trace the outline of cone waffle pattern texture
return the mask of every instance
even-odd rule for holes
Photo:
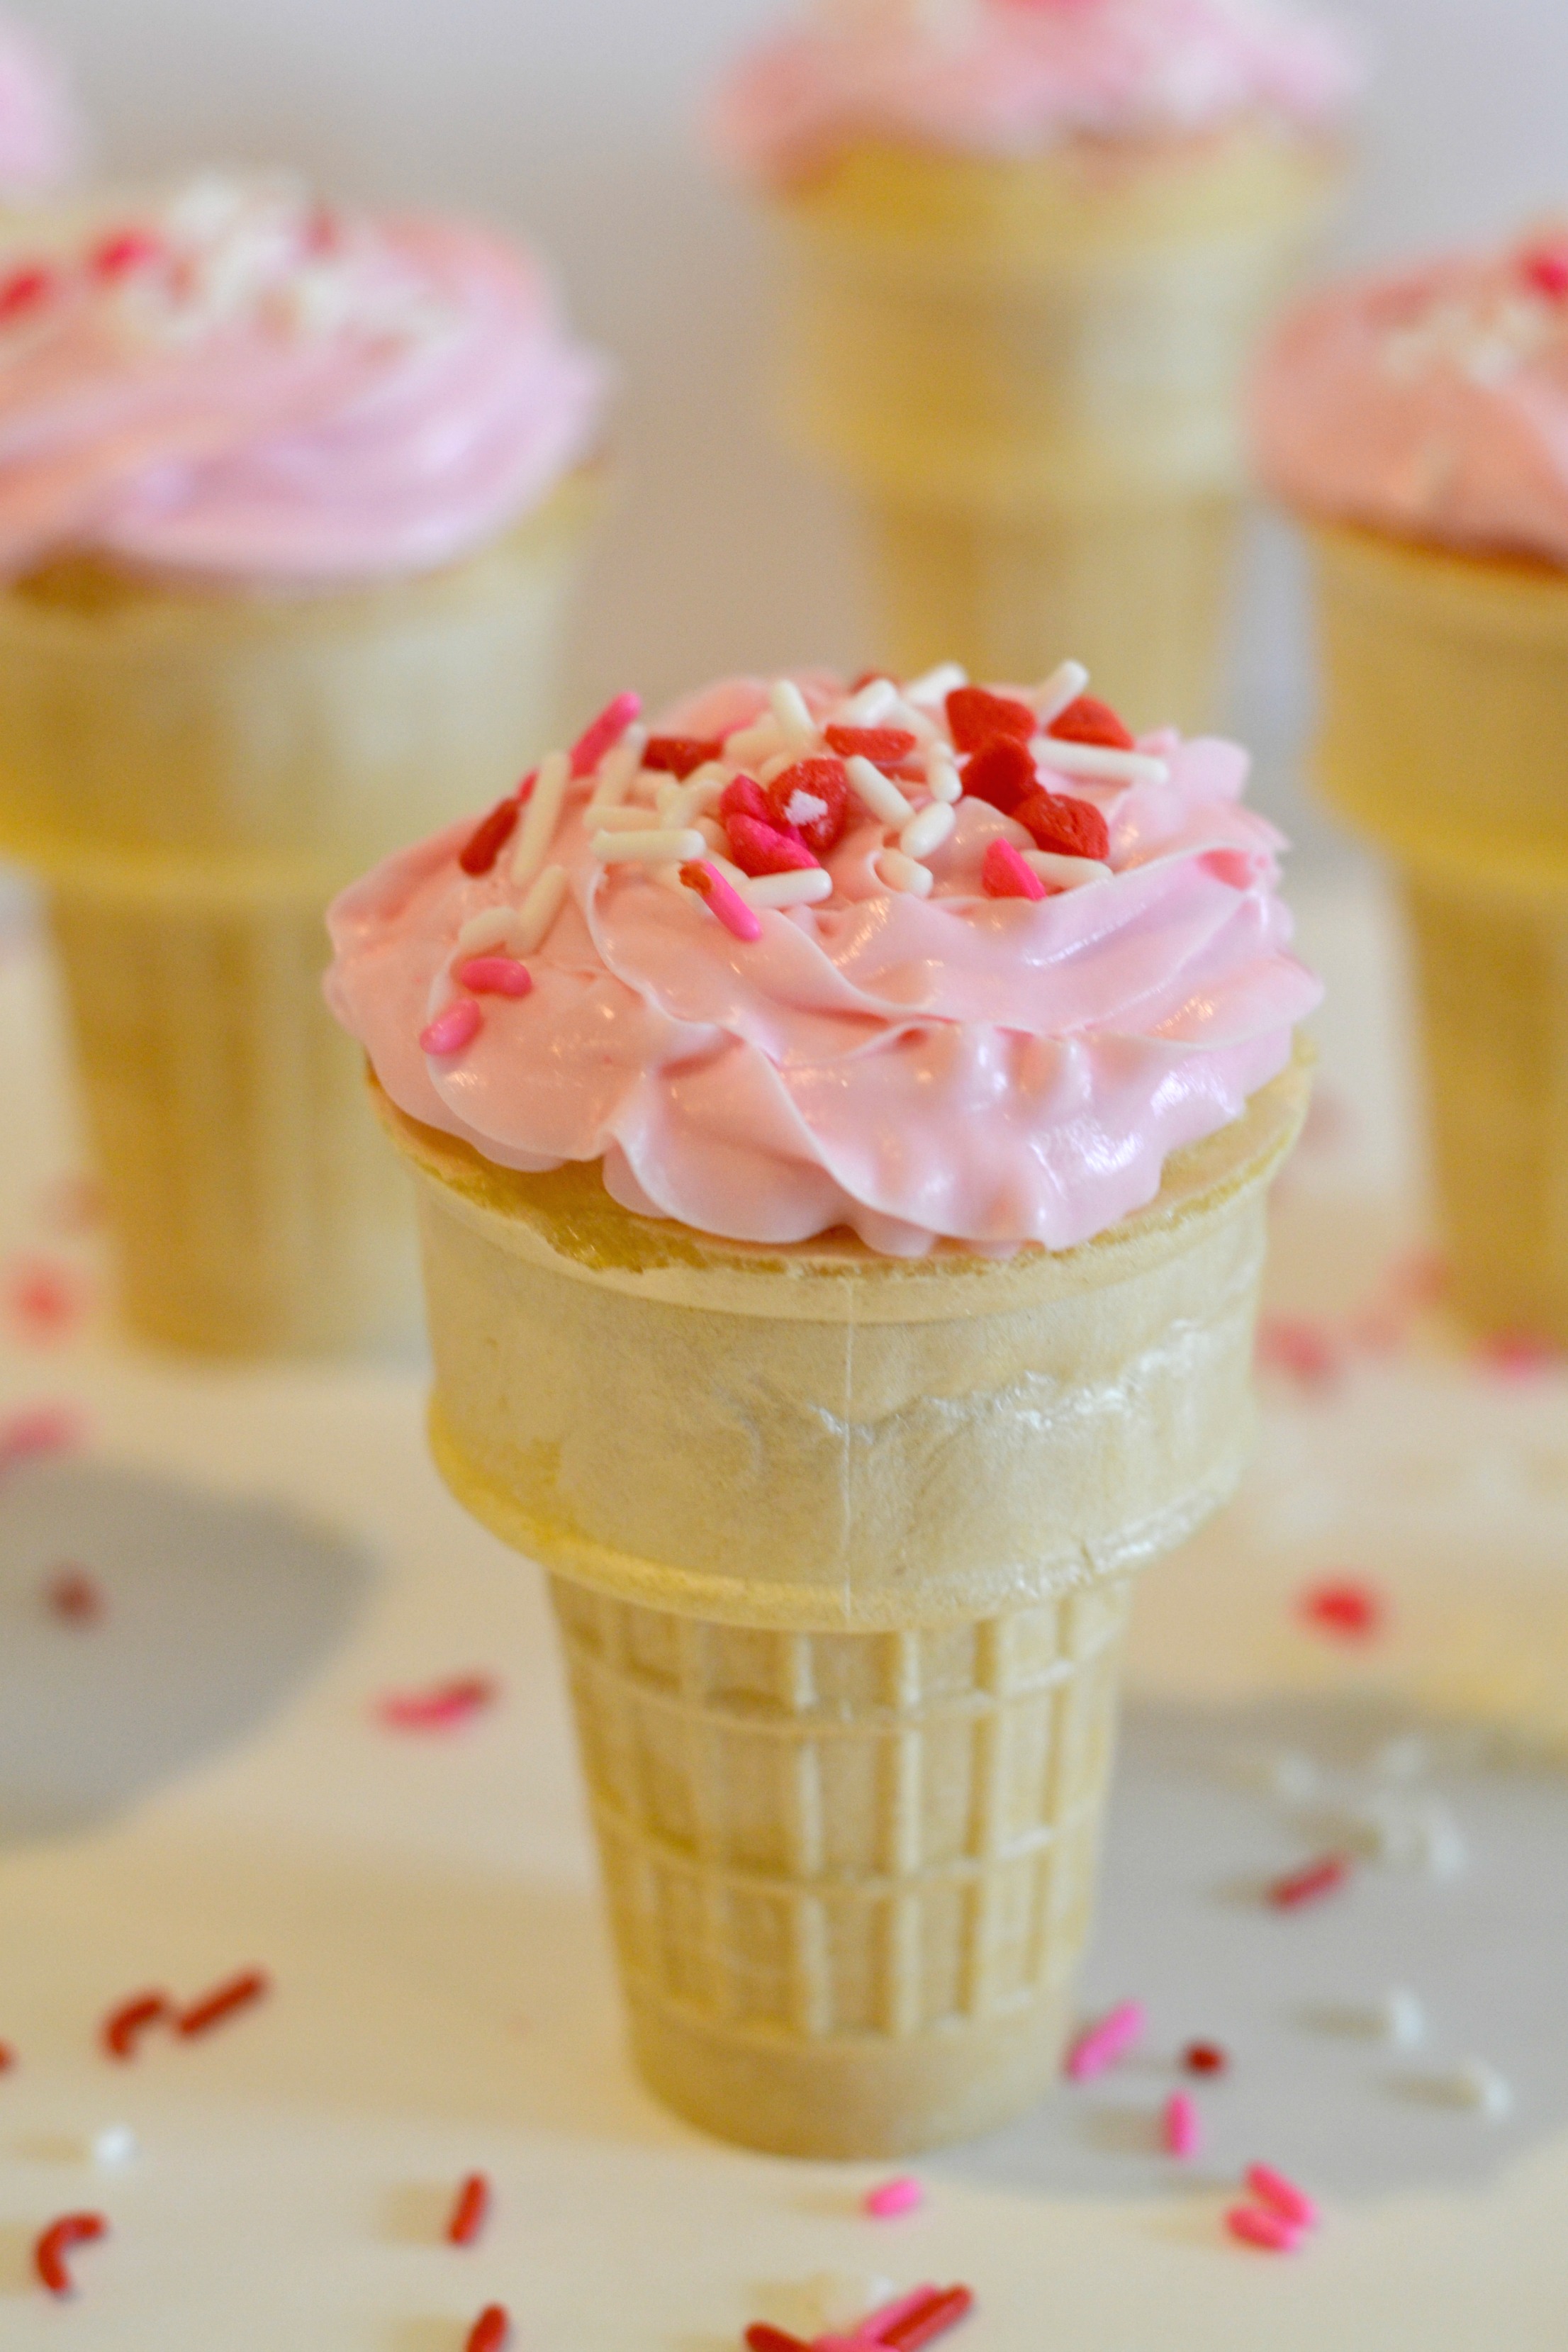
[[[1329,797],[1396,860],[1415,950],[1434,1176],[1456,1304],[1480,1328],[1568,1339],[1568,578],[1542,565],[1446,554],[1347,530],[1315,533],[1326,687],[1320,774]]]
[[[119,1261],[123,1308],[133,1328],[159,1341],[223,1354],[319,1352],[413,1338],[417,1327],[416,1259],[405,1188],[387,1167],[363,1099],[362,1056],[325,1012],[326,902],[363,864],[500,796],[547,737],[558,626],[595,495],[578,483],[494,550],[432,578],[342,596],[284,597],[153,589],[78,564],[0,596],[0,846],[34,867],[47,886]]]
[[[1248,1433],[1247,1383],[1268,1183],[1300,1127],[1308,1087],[1298,1066],[1254,1096],[1241,1119],[1168,1161],[1158,1201],[1079,1251],[892,1261],[835,1240],[755,1251],[620,1211],[591,1167],[522,1177],[378,1104],[417,1178],[437,1386],[430,1423],[438,1467],[467,1508],[552,1571],[639,2063],[670,2105],[748,2145],[819,2157],[889,2156],[980,2132],[1028,2107],[1055,2076],[1089,1906],[1131,1571],[1190,1533],[1235,1485]]]
[[[165,1345],[214,1352],[321,1351],[405,1338],[416,1327],[419,1283],[406,1187],[364,1111],[358,1050],[328,1016],[320,991],[327,950],[318,896],[277,893],[231,905],[166,901],[60,885],[50,896],[51,919],[67,982],[88,1115],[117,1240],[123,1310],[135,1329]]]
[[[1020,679],[1043,675],[1068,645],[1138,727],[1176,723],[1194,732],[1212,716],[1232,536],[1245,479],[1239,415],[1243,377],[1258,331],[1324,215],[1336,171],[1325,152],[1246,133],[1117,157],[1074,152],[1012,164],[873,148],[859,149],[782,207],[791,262],[784,414],[794,438],[855,487],[872,519],[891,665],[905,674],[955,656],[976,676]]]
[[[1124,1581],[981,1622],[877,1635],[790,1633],[721,1626],[620,1602],[553,1580],[623,1973],[640,2044],[679,2105],[711,2127],[786,2147],[796,2139],[770,2062],[777,2052],[808,2044],[838,2084],[837,2116],[815,2118],[807,2145],[837,2129],[847,2151],[910,2144],[889,2085],[896,2064],[921,2078],[923,2058],[985,2026],[1046,2006],[1051,2024],[1042,2055],[1052,2063],[1063,1995],[1088,1927],[1103,1795],[1113,1746],[1119,1652],[1131,1594]],[[996,2073],[965,2084],[960,2124],[973,2128],[1018,2104],[1017,2078]],[[721,2061],[694,2085],[658,2067],[668,2027],[683,2041],[697,2028]]]

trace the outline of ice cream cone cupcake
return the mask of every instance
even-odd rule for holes
[[[1321,26],[1249,0],[839,0],[745,60],[721,98],[717,134],[734,168],[765,197],[782,231],[787,279],[779,397],[791,437],[853,490],[868,530],[888,660],[907,673],[953,654],[981,675],[1035,675],[1069,640],[1133,723],[1200,726],[1213,718],[1245,466],[1239,394],[1253,341],[1328,210],[1343,170],[1342,123],[1357,76],[1342,40]]]
[[[409,1328],[416,1294],[407,1206],[363,1106],[354,1056],[321,1006],[321,914],[333,891],[392,844],[509,787],[549,737],[556,639],[592,509],[603,370],[564,335],[539,268],[525,253],[463,226],[334,214],[288,183],[201,180],[154,201],[93,208],[39,234],[0,299],[0,845],[42,878],[60,952],[131,1325],[146,1337],[212,1352],[298,1351],[364,1344]]]
[[[1537,1334],[1568,1345],[1568,233],[1546,230],[1500,254],[1465,255],[1326,292],[1286,320],[1267,357],[1256,394],[1260,458],[1270,484],[1309,528],[1318,583],[1325,691],[1318,769],[1326,794],[1394,860],[1411,930],[1421,1007],[1434,1176],[1458,1306],[1483,1330]]]
[[[1037,694],[971,688],[961,671],[851,689],[829,676],[726,683],[680,705],[649,738],[616,705],[573,751],[546,761],[524,799],[387,862],[335,904],[330,1002],[369,1054],[381,1113],[417,1181],[436,1372],[432,1443],[458,1498],[552,1577],[638,2061],[658,2094],[704,2126],[749,2145],[817,2157],[892,2154],[978,2132],[1030,2105],[1055,2074],[1089,1916],[1114,1732],[1119,1649],[1136,1572],[1201,1524],[1239,1475],[1266,1192],[1305,1107],[1292,1029],[1317,1000],[1276,891],[1278,835],[1239,804],[1246,759],[1227,744],[1129,736],[1070,664]]]

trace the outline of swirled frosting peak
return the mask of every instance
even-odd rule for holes
[[[155,201],[76,215],[6,255],[0,273],[0,577],[16,577],[62,553],[88,550],[146,572],[278,584],[351,582],[422,571],[465,554],[527,512],[593,445],[605,391],[602,364],[564,333],[547,278],[528,252],[468,226],[421,219],[377,219],[325,207],[292,181],[205,177]]]
[[[784,182],[813,170],[850,142],[867,139],[994,156],[1030,155],[1075,137],[1129,139],[1193,135],[1253,114],[1315,131],[1338,121],[1357,93],[1363,75],[1357,51],[1333,24],[1301,13],[1290,0],[826,0],[798,25],[773,37],[742,58],[721,91],[715,125],[720,145],[741,172],[763,181]]]
[[[1332,288],[1304,301],[1280,324],[1261,365],[1254,402],[1259,463],[1269,487],[1288,503],[1322,520],[1357,522],[1420,541],[1484,553],[1527,553],[1568,567],[1568,220],[1535,229],[1502,250],[1461,253]]]
[[[1277,893],[1279,835],[1241,804],[1247,756],[1229,743],[1159,734],[1136,744],[1069,663],[1040,689],[976,689],[952,667],[920,680],[731,679],[690,697],[647,732],[626,696],[475,826],[458,825],[382,864],[334,904],[329,1000],[403,1111],[519,1170],[598,1160],[611,1195],[627,1208],[739,1241],[783,1244],[845,1226],[883,1254],[921,1255],[941,1238],[985,1252],[1080,1244],[1154,1197],[1167,1154],[1223,1127],[1289,1059],[1292,1028],[1319,1001],[1318,982],[1289,953],[1290,917]]]

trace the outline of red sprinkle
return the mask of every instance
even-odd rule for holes
[[[35,1344],[50,1345],[66,1337],[86,1309],[86,1294],[80,1279],[69,1265],[39,1257],[24,1257],[11,1268],[7,1286],[9,1309],[22,1335]]]
[[[459,853],[458,861],[462,872],[479,877],[492,870],[519,821],[521,803],[514,793],[500,802],[479,824]]]
[[[804,2340],[761,2321],[748,2327],[743,2339],[749,2352],[812,2352],[812,2347]]]
[[[1021,803],[1040,789],[1035,761],[1026,744],[1011,738],[995,739],[973,754],[963,772],[963,789],[969,797],[982,800],[1008,814],[1016,814]]]
[[[433,1057],[446,1057],[459,1052],[471,1043],[483,1024],[483,1016],[479,1004],[470,998],[460,998],[432,1020],[419,1034],[418,1042],[421,1051]]]
[[[1109,857],[1110,841],[1109,826],[1101,811],[1090,803],[1070,796],[1055,794],[1042,788],[1034,792],[1011,812],[1030,833],[1041,849],[1067,856],[1103,861]]]
[[[490,993],[518,1000],[531,992],[533,985],[531,975],[525,964],[514,959],[499,955],[473,957],[459,967],[455,975],[458,985],[476,994]]]
[[[382,1722],[389,1728],[404,1731],[442,1731],[456,1727],[500,1698],[499,1685],[489,1677],[474,1675],[437,1685],[427,1691],[391,1695],[380,1702],[376,1710]]]
[[[1568,240],[1539,247],[1523,257],[1522,267],[1524,277],[1531,289],[1552,299],[1560,300],[1568,297]]]
[[[1300,1598],[1300,1612],[1306,1621],[1337,1639],[1358,1641],[1371,1639],[1383,1630],[1386,1613],[1384,1601],[1373,1587],[1358,1580],[1327,1581],[1308,1589]]]
[[[80,2212],[61,2216],[39,2235],[34,2249],[34,2263],[38,2279],[50,2293],[59,2297],[72,2294],[75,2285],[66,2257],[78,2246],[99,2241],[108,2234],[109,2223],[100,2213]]]
[[[82,1423],[70,1407],[45,1406],[24,1411],[0,1423],[0,1477],[19,1464],[68,1451],[83,1440]]]
[[[501,2352],[510,2340],[511,2326],[509,2312],[501,2305],[492,2305],[486,2307],[475,2323],[467,2339],[465,2352]]]
[[[58,282],[57,273],[46,265],[24,266],[0,282],[0,322],[7,322],[34,310],[52,295]]]
[[[153,1991],[133,1997],[116,2008],[106,2019],[100,2030],[102,2042],[109,2055],[123,2063],[135,2057],[140,2038],[149,2026],[175,2015],[174,2003],[163,1992]]]
[[[184,2038],[200,2036],[231,2016],[264,1998],[271,1990],[269,1978],[263,1970],[255,1969],[243,1972],[216,1988],[177,2018],[177,2032]]]
[[[1211,2075],[1222,2074],[1228,2070],[1230,2061],[1227,2053],[1219,2045],[1204,2042],[1194,2042],[1184,2051],[1182,2063],[1188,2072],[1202,2075]]]
[[[771,823],[763,823],[752,816],[738,813],[725,818],[726,830],[733,862],[749,877],[816,868],[819,862],[802,838],[795,838]]]
[[[1047,896],[1046,884],[1012,844],[1000,836],[989,844],[982,866],[982,887],[990,897],[1020,898],[1037,902]]]
[[[655,736],[649,740],[644,752],[642,764],[646,770],[671,774],[679,781],[684,781],[700,767],[722,758],[724,739],[696,739]]]
[[[1110,706],[1092,697],[1084,695],[1070,704],[1050,722],[1047,734],[1060,740],[1121,750],[1135,750],[1137,740]]]
[[[1489,1371],[1505,1380],[1531,1380],[1563,1367],[1563,1350],[1552,1340],[1529,1332],[1516,1331],[1495,1334],[1479,1342],[1476,1352],[1477,1360]]]
[[[1329,1855],[1271,1883],[1267,1889],[1267,1900],[1275,1907],[1285,1910],[1295,1909],[1340,1889],[1350,1877],[1351,1859],[1342,1855]]]
[[[54,1570],[45,1580],[44,1598],[47,1607],[63,1621],[80,1626],[96,1622],[106,1613],[107,1602],[101,1588],[86,1570],[68,1563]]]
[[[640,696],[632,691],[616,696],[582,734],[570,752],[570,772],[574,779],[591,773],[638,718],[642,708]]]
[[[448,2242],[457,2246],[469,2246],[477,2241],[489,2217],[491,2202],[491,2189],[487,2175],[476,2171],[464,2179],[447,2224],[447,2234]]]
[[[731,815],[743,815],[784,833],[790,838],[798,838],[795,829],[780,817],[761,784],[749,775],[743,773],[736,776],[725,789],[718,803],[718,814],[726,824]]]
[[[884,2333],[880,2340],[889,2352],[916,2352],[969,2314],[974,2304],[973,2293],[961,2284],[946,2290],[934,2290],[930,2299],[895,2322]]]
[[[953,743],[959,752],[979,752],[1000,740],[1011,740],[1025,746],[1037,730],[1038,721],[1031,707],[976,687],[969,686],[954,689],[946,698],[946,713]]]
[[[1286,1373],[1305,1389],[1327,1389],[1337,1384],[1345,1369],[1339,1340],[1327,1326],[1303,1317],[1267,1316],[1258,1324],[1257,1349],[1259,1365]]]
[[[910,757],[917,749],[917,738],[907,730],[891,728],[860,728],[831,724],[826,730],[826,739],[833,751],[844,759],[860,755],[879,767],[896,767]]]
[[[800,840],[819,857],[830,852],[839,842],[845,828],[849,793],[847,774],[840,759],[818,756],[801,760],[776,776],[765,789],[772,824]]]
[[[0,2074],[11,2071],[17,2063],[16,2053],[12,2045],[0,2041]]]
[[[89,271],[100,279],[112,281],[163,258],[164,248],[160,239],[152,232],[135,227],[107,234],[92,249],[88,257]]]

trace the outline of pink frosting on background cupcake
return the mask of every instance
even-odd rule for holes
[[[738,935],[671,866],[603,863],[591,802],[606,771],[574,781],[546,846],[526,840],[527,818],[481,874],[458,862],[472,828],[459,825],[387,861],[335,903],[329,1000],[404,1111],[520,1170],[600,1160],[609,1192],[626,1207],[739,1241],[791,1244],[842,1224],[885,1255],[920,1255],[942,1236],[986,1252],[1079,1244],[1154,1198],[1168,1153],[1219,1129],[1290,1059],[1293,1028],[1319,1002],[1319,984],[1289,951],[1292,920],[1277,890],[1279,835],[1240,803],[1248,761],[1231,743],[1153,736],[1099,781],[1064,776],[1071,748],[1037,733],[1030,751],[1040,782],[1100,833],[1100,860],[1036,852],[1037,832],[965,787],[945,836],[923,854],[924,898],[882,871],[904,820],[860,798],[853,763],[843,833],[822,849],[818,903],[763,911]],[[692,784],[655,771],[615,779],[650,827],[712,821],[734,776],[790,772],[794,757],[821,757],[829,724],[904,728],[919,749],[894,765],[916,815],[931,803],[930,778],[960,761],[941,698],[902,702],[882,688],[876,717],[835,677],[805,675],[805,740],[770,755],[769,691],[760,680],[727,680],[667,715],[669,733],[709,740]],[[987,866],[994,844],[1045,858],[1046,895],[1019,894]],[[562,894],[542,938],[508,946],[543,871]],[[527,973],[508,993],[483,958]],[[510,865],[517,842],[532,856],[521,877]]]
[[[1258,456],[1266,482],[1281,499],[1312,516],[1366,524],[1402,537],[1476,551],[1532,554],[1568,567],[1568,225],[1531,235],[1503,252],[1460,254],[1338,286],[1300,305],[1279,328],[1259,372],[1254,401]]]
[[[835,0],[801,25],[765,42],[737,67],[721,93],[715,125],[721,148],[746,174],[775,182],[806,172],[851,142],[867,139],[1003,156],[1034,153],[1078,135],[1117,139],[1196,133],[1254,112],[1312,130],[1334,123],[1356,96],[1362,75],[1356,48],[1334,25],[1300,13],[1289,0]]]
[[[604,364],[565,332],[548,277],[527,249],[466,224],[331,211],[290,182],[208,177],[160,199],[77,216],[22,247],[13,239],[0,283],[0,576],[15,577],[59,554],[86,549],[147,573],[289,585],[374,580],[427,570],[470,552],[529,511],[595,445],[606,384]]]
[[[65,75],[49,50],[26,29],[8,18],[0,18],[0,198],[13,198],[47,191],[65,183],[79,163],[84,143],[80,120]]]

